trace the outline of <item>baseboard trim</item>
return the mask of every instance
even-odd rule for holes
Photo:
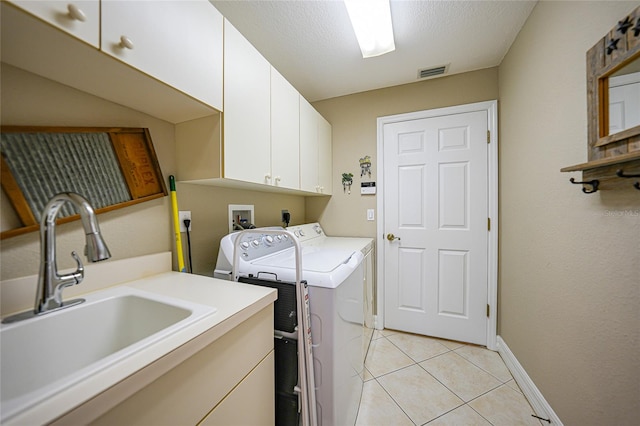
[[[549,419],[552,425],[562,426],[563,424],[526,372],[515,356],[511,351],[501,336],[497,336],[497,350],[520,388],[532,407],[536,415],[543,418]]]

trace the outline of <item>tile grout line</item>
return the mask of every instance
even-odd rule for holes
[[[457,352],[457,350],[453,350],[455,353],[463,358],[480,369],[493,377],[497,380],[504,384],[506,384],[508,381],[513,380],[513,376],[511,374],[508,370],[510,378],[506,381],[504,381],[491,372],[479,365],[472,360]],[[500,359],[504,364],[504,359],[503,361],[501,356]],[[488,350],[490,349],[485,349]]]
[[[414,424],[414,426],[418,426],[408,414],[400,405],[396,400],[387,390],[383,385],[379,382],[377,377],[373,378],[381,389],[390,397],[393,402],[398,408],[407,418],[410,422]]]
[[[397,369],[393,371],[388,372],[381,375],[375,376],[368,370],[377,384],[389,397],[398,408],[407,418],[410,422],[414,424],[414,426],[418,426],[411,418],[408,414],[400,405],[396,400],[378,380],[379,377],[383,377],[390,374],[400,371],[411,366],[411,365]],[[385,336],[380,333],[380,337],[374,340],[379,340],[383,338],[393,345],[393,346],[397,348],[397,346]],[[399,347],[398,349],[403,353],[404,353]],[[412,361],[413,361],[413,358],[409,357]],[[366,367],[366,361],[365,363],[365,369]]]

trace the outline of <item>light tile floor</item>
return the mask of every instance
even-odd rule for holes
[[[533,411],[498,354],[483,347],[388,330],[374,332],[365,364],[365,383],[356,426],[401,426],[405,425],[454,426],[492,425],[499,426],[532,425],[541,426],[541,422],[531,416]]]

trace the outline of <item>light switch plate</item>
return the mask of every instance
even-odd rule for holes
[[[376,218],[375,217],[374,209],[367,209],[367,219],[368,221],[372,221]]]

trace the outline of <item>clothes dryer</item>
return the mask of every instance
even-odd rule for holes
[[[318,248],[344,250],[358,250],[364,255],[363,264],[364,279],[363,292],[364,331],[363,352],[362,362],[364,363],[373,334],[375,328],[376,284],[374,262],[374,239],[365,237],[347,237],[327,236],[320,224],[315,222],[305,224],[287,227],[286,229],[293,233],[303,247],[309,246]]]

